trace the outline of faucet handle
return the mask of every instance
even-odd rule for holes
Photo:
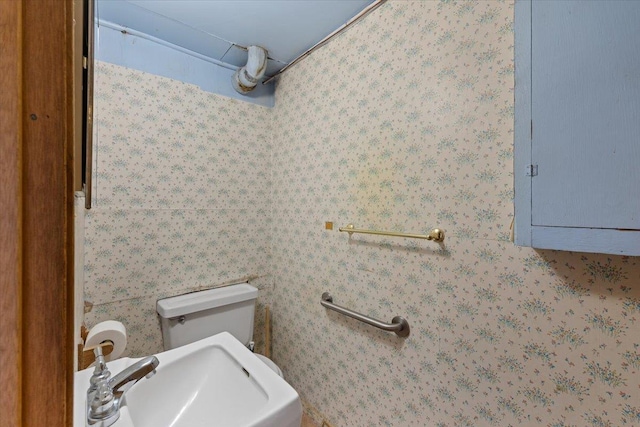
[[[93,349],[95,357],[95,367],[91,378],[90,379],[90,387],[88,391],[89,392],[96,390],[98,388],[98,384],[102,381],[107,381],[111,375],[111,374],[107,367],[105,358],[102,353],[102,349],[99,345]]]
[[[113,390],[110,383],[111,374],[107,367],[101,346],[98,346],[93,349],[95,356],[95,366],[93,374],[90,380],[90,386],[87,392],[87,422],[89,426],[100,422],[103,427],[111,425],[119,418],[119,408],[116,402]]]
[[[101,346],[97,346],[93,348],[94,356],[95,356],[96,368],[98,365],[99,361],[103,363],[101,364],[105,364],[105,359],[102,351],[102,347]]]
[[[100,350],[105,358],[111,354],[114,349],[114,345],[113,341],[109,340],[105,340],[99,344],[91,346],[86,346],[82,348],[82,353],[78,355],[78,364],[81,370],[89,367],[94,364],[95,360],[97,356],[96,352],[96,348],[100,347]]]
[[[117,407],[114,400],[115,397],[112,389],[109,383],[108,379],[101,379],[97,382],[95,391],[89,392],[87,396],[89,409],[88,414],[91,420],[97,421],[109,419],[115,415],[119,415]],[[115,422],[118,417],[117,417],[111,422]]]

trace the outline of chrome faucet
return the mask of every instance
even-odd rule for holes
[[[101,347],[97,347],[94,351],[96,356],[95,368],[90,381],[90,386],[87,392],[87,403],[86,410],[88,427],[99,423],[99,427],[108,427],[118,420],[120,413],[120,409],[125,393],[137,382],[143,378],[149,378],[155,374],[155,370],[159,364],[158,359],[154,356],[147,357],[126,368],[112,378],[102,353]]]

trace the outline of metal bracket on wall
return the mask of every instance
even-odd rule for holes
[[[332,303],[334,298],[327,292],[323,292],[321,299],[321,303],[324,307],[373,326],[383,330],[393,332],[400,337],[407,337],[410,333],[410,328],[407,320],[400,316],[396,316],[393,318],[391,323],[386,323]]]

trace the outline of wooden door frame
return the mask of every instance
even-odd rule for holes
[[[66,427],[72,424],[73,377],[73,157],[72,0],[0,0],[0,44],[4,48],[0,60],[0,391],[0,427],[33,426]]]

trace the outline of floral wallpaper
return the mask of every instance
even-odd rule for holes
[[[205,92],[195,86],[104,62],[97,62],[95,70],[94,184],[91,210],[86,212],[84,286],[85,299],[94,305],[84,317],[88,327],[106,319],[117,319],[126,325],[129,339],[126,354],[140,356],[162,351],[162,338],[156,311],[156,300],[165,297],[248,280],[261,290],[255,338],[261,349],[263,334],[263,305],[267,304],[271,280],[269,276],[270,230],[269,217],[271,109]]]
[[[509,1],[425,1],[391,0],[279,78],[274,110],[211,95],[190,85],[100,62],[96,74],[97,173],[94,206],[86,217],[85,296],[95,306],[86,316],[88,325],[111,317],[128,325],[130,355],[157,352],[162,343],[154,305],[157,298],[249,278],[261,288],[259,311],[270,303],[273,317],[273,358],[304,401],[305,409],[318,423],[325,419],[336,427],[387,426],[503,426],[592,427],[640,426],[640,258],[516,248],[509,238],[513,213],[513,3]],[[398,314],[410,322],[411,334],[405,340],[327,310],[319,304],[322,292],[331,291],[335,303],[388,322]],[[425,233],[434,226],[446,230],[445,243],[341,233],[336,229],[350,223],[363,228]]]
[[[335,426],[533,426],[566,427],[640,426],[640,258],[548,251],[517,247],[510,241],[510,225],[513,218],[513,108],[514,68],[513,3],[501,1],[391,1],[283,75],[277,86],[273,146],[273,218],[287,218],[273,223],[274,325],[274,358],[318,422],[325,418]],[[324,290],[332,293],[335,303],[389,322],[398,314],[410,321],[411,333],[405,340],[324,309],[319,302]],[[341,233],[336,229],[349,223],[364,228],[424,233],[434,226],[446,230],[445,243]],[[325,221],[334,221],[334,231],[324,230]]]

